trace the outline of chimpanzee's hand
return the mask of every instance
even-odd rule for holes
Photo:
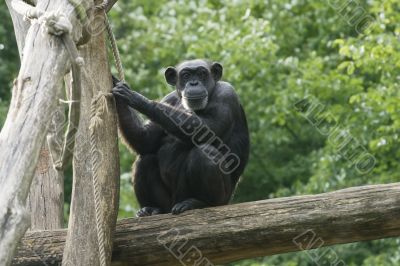
[[[113,87],[116,87],[118,83],[122,82],[121,81],[113,75],[112,74],[112,79]]]
[[[113,82],[115,85],[113,89],[112,88],[112,92],[117,101],[118,102],[122,102],[127,104],[131,106],[134,102],[132,98],[134,98],[133,92],[128,85],[124,82],[118,81],[114,76],[113,78]]]
[[[146,104],[148,101],[145,97],[138,93],[131,90],[129,86],[125,82],[121,81],[118,81],[114,76],[113,81],[114,84],[114,80],[119,82],[116,82],[116,86],[113,88],[112,93],[114,96],[117,102],[117,104],[122,102],[130,106],[135,109],[142,105]]]

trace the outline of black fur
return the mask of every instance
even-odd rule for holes
[[[113,91],[116,101],[121,133],[130,147],[139,154],[133,168],[133,180],[135,192],[141,209],[136,215],[145,216],[170,212],[178,214],[191,209],[228,204],[240,176],[243,172],[248,160],[249,148],[249,136],[245,113],[233,88],[229,83],[220,81],[223,69],[219,63],[212,63],[202,60],[192,60],[184,62],[176,67],[167,68],[165,75],[168,84],[175,86],[176,90],[168,95],[160,102],[151,101],[138,93],[130,90],[128,84],[114,80],[114,87]],[[144,123],[135,111],[145,115],[150,120]]]

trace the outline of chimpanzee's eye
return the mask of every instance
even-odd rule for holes
[[[181,75],[182,79],[186,80],[190,78],[190,73],[186,72],[182,73],[182,77]]]
[[[199,77],[202,79],[205,79],[206,78],[208,73],[207,72],[206,70],[202,69],[197,73],[199,73]]]

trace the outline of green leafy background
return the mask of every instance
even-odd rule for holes
[[[400,4],[397,0],[365,1],[277,0],[192,1],[186,0],[137,0],[119,2],[110,14],[128,81],[132,88],[152,99],[159,99],[172,89],[164,82],[163,72],[166,67],[185,59],[206,58],[221,62],[224,66],[224,79],[233,84],[241,99],[248,117],[252,143],[250,160],[234,198],[234,202],[240,202],[295,195],[320,193],[358,185],[398,182],[400,147],[398,139],[400,126],[399,100],[400,64]],[[334,254],[323,256],[318,262],[311,260],[308,252],[297,252],[237,262],[231,265],[251,266],[282,265],[331,265],[335,255],[347,265],[400,265],[399,239],[387,239],[339,246],[317,250],[318,254]],[[293,105],[310,94],[325,108],[319,113],[337,124],[343,134],[348,134],[377,159],[375,167],[366,174],[359,173],[354,164],[343,157],[337,145],[319,132]],[[0,15],[3,19],[0,25],[0,125],[4,122],[9,102],[11,84],[17,73],[19,62],[11,22],[5,4],[0,2]],[[121,164],[122,176],[120,218],[133,216],[138,207],[130,183],[130,171],[134,156],[121,143]],[[70,199],[71,178],[69,174],[66,183],[66,207]],[[358,29],[367,18],[374,23],[364,31]]]

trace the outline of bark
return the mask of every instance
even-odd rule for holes
[[[151,217],[126,219],[118,222],[113,254],[113,265],[156,265],[160,266],[173,265],[204,265],[223,264],[242,259],[317,248],[330,245],[400,236],[400,183],[357,187],[317,195],[299,196],[259,201],[186,212],[180,216],[160,215]],[[60,261],[66,232],[62,230],[30,233],[23,240],[14,263],[18,265],[39,265],[43,262]],[[323,257],[325,253],[317,251],[313,253]],[[329,261],[333,265],[339,262]]]
[[[30,26],[30,24],[28,21],[24,20],[22,15],[16,12],[11,6],[11,4],[12,0],[6,0],[6,4],[9,10],[13,23],[15,35],[20,57],[21,60],[22,58],[22,53],[25,43],[25,39]]]
[[[25,207],[27,198],[41,148],[44,141],[52,114],[55,109],[60,90],[61,81],[68,68],[68,56],[60,38],[43,33],[41,24],[35,23],[28,30],[25,41],[19,42],[19,49],[24,48],[22,55],[21,68],[13,89],[13,95],[6,121],[0,135],[0,195],[0,265],[9,265],[18,244],[30,224],[29,214]],[[74,34],[80,35],[81,27],[76,18],[73,7],[63,0],[39,0],[37,4],[38,8],[44,11],[59,10],[65,14],[72,24]],[[11,11],[17,39],[23,40],[27,24],[22,22],[21,16]],[[11,6],[11,0],[6,0],[7,6]]]
[[[53,150],[59,150],[63,144],[63,138],[64,126],[66,122],[65,117],[65,110],[64,106],[60,104],[56,109],[56,111],[51,119],[51,121],[47,136],[47,139],[41,148],[39,158],[31,186],[28,201],[28,208],[31,215],[31,223],[30,230],[44,230],[61,229],[64,225],[64,173],[55,169],[50,147],[50,144]]]
[[[118,0],[109,0],[107,5],[106,6],[106,10],[105,8],[106,12],[109,12],[116,3]]]
[[[48,149],[47,144],[44,144],[41,150],[38,165],[35,171],[35,174],[29,195],[29,210],[31,214],[31,230],[45,230],[58,229],[63,227],[63,174],[53,169],[51,160],[48,155]],[[29,28],[30,24],[28,21],[23,20],[22,16],[11,8],[10,13],[12,17],[16,35],[16,39],[20,54],[20,59],[22,62],[22,51],[24,46],[26,34]],[[52,124],[52,128],[56,129],[59,123],[56,119]]]
[[[31,214],[31,225],[30,230],[46,230],[59,229],[63,228],[64,222],[63,216],[64,196],[64,177],[63,173],[54,169],[49,149],[46,142],[40,150],[40,155],[30,190],[28,202],[29,210]]]
[[[98,230],[102,230],[101,238],[104,239],[105,262],[108,266],[111,261],[113,238],[118,211],[119,187],[119,164],[118,137],[115,104],[113,98],[107,98],[105,113],[100,116],[102,123],[95,131],[95,142],[96,146],[91,153],[90,132],[91,100],[101,92],[105,93],[110,91],[112,87],[111,78],[107,55],[104,31],[99,31],[97,35],[93,35],[90,41],[81,48],[80,54],[85,60],[84,70],[82,74],[83,87],[82,96],[81,113],[78,132],[76,137],[75,152],[73,162],[73,184],[72,199],[67,238],[64,254],[63,265],[85,266],[100,265],[100,253],[101,247],[98,238]],[[98,170],[99,186],[99,199],[100,228],[96,227],[95,201],[93,187],[93,177]],[[99,11],[93,23],[98,25],[104,22],[104,12]],[[98,162],[97,166],[92,165],[93,154]]]

